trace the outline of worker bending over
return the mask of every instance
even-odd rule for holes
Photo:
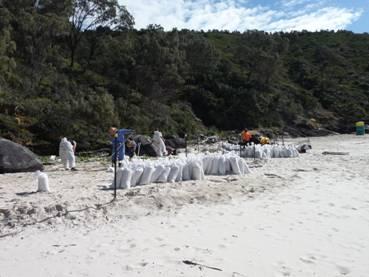
[[[134,141],[132,137],[128,137],[125,145],[125,154],[130,157],[128,158],[131,160],[135,154],[136,149],[137,145],[135,141]]]
[[[133,130],[129,129],[118,129],[115,127],[110,127],[109,129],[109,133],[112,138],[112,163],[114,164],[115,159],[119,164],[120,165],[124,159],[125,149],[125,136],[133,132]]]
[[[252,135],[250,131],[246,128],[244,128],[244,129],[241,133],[241,143],[245,145],[246,144],[250,143],[252,138]]]

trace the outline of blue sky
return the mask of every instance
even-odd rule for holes
[[[310,31],[323,30],[337,30],[344,29],[359,33],[369,32],[369,0],[257,0],[136,0],[119,0],[121,4],[125,5],[135,18],[137,28],[144,28],[150,24],[159,24],[169,31],[175,27],[179,29],[185,28],[199,30],[220,29],[218,30],[243,31],[249,29],[255,29],[273,32],[278,31],[306,30]]]

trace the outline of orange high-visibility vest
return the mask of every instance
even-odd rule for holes
[[[245,132],[244,130],[241,134],[241,137],[244,142],[247,142],[251,140],[252,136],[252,134],[248,131]]]

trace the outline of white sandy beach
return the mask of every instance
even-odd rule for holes
[[[331,277],[341,276],[368,277],[369,271],[369,138],[350,135],[341,135],[328,137],[310,138],[313,150],[294,159],[271,159],[263,167],[253,167],[253,173],[244,177],[230,176],[207,176],[205,181],[198,182],[190,181],[177,184],[156,184],[126,191],[119,191],[117,202],[109,203],[112,192],[100,189],[111,182],[111,173],[105,172],[105,165],[97,163],[86,163],[80,166],[80,172],[63,172],[59,166],[47,168],[52,192],[48,194],[28,194],[36,189],[34,177],[29,173],[0,175],[0,182],[0,258],[0,277],[81,276],[236,276],[312,276]],[[323,151],[350,152],[346,156],[322,155]],[[205,266],[185,264],[186,259]]]

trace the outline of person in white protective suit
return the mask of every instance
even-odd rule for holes
[[[61,159],[63,165],[66,170],[72,169],[70,170],[75,171],[76,171],[75,164],[75,155],[76,143],[77,142],[73,141],[73,144],[64,137],[65,138],[62,138],[60,143],[59,146],[59,155]]]
[[[167,155],[166,147],[163,139],[162,134],[160,131],[154,131],[154,133],[152,141],[152,145],[158,157],[161,157]]]

